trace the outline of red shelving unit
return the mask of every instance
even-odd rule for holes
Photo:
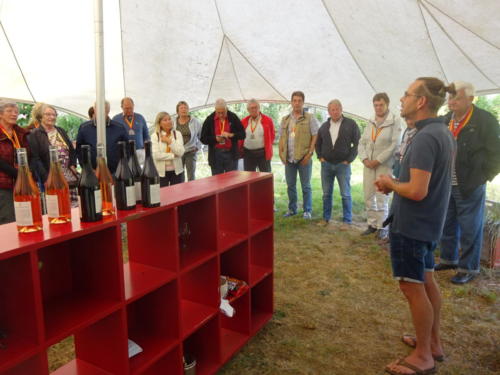
[[[97,223],[80,223],[78,210],[72,210],[72,223],[50,227],[45,216],[43,231],[31,234],[18,234],[14,223],[0,226],[0,331],[8,336],[0,340],[0,375],[49,375],[47,349],[69,336],[74,336],[75,358],[51,373],[59,375],[82,375],[183,374],[183,355],[196,359],[196,374],[215,374],[273,315],[273,179],[269,173],[233,172],[161,189],[161,207],[146,210],[140,206],[131,211],[121,211],[114,216]],[[230,319],[220,312],[220,274],[245,281],[251,289],[231,302],[236,314]],[[128,338],[142,347],[142,352],[130,358],[128,352]],[[124,245],[128,251],[128,261],[123,263]],[[122,225],[127,227],[126,238],[122,238]]]

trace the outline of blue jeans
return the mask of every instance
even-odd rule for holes
[[[323,216],[324,220],[328,221],[331,219],[332,205],[332,198],[334,187],[334,180],[337,178],[338,183],[342,200],[343,214],[343,222],[350,223],[352,222],[352,204],[350,184],[351,168],[350,164],[342,164],[344,163],[333,164],[326,161],[321,163],[321,179],[323,194]]]
[[[288,207],[290,212],[297,213],[297,188],[296,190],[297,172],[298,172],[300,179],[303,198],[303,210],[310,213],[312,210],[312,191],[310,181],[311,181],[312,167],[312,160],[309,160],[308,164],[304,165],[304,166],[299,163],[292,163],[288,162],[285,166],[285,174],[287,185],[287,190],[289,201]]]
[[[473,273],[479,273],[480,267],[480,261],[483,233],[485,198],[485,183],[476,188],[470,196],[466,199],[463,198],[459,190],[458,186],[452,186],[452,190],[443,232],[440,243],[441,250],[440,255],[440,262],[444,264],[449,264],[458,265],[458,272]],[[461,255],[459,258],[459,248],[461,248]]]
[[[215,157],[214,163],[211,167],[212,175],[216,175],[235,170],[237,169],[237,160],[233,159],[233,155],[231,150],[221,149],[215,148]]]

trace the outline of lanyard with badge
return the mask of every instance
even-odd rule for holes
[[[371,131],[371,136],[372,142],[376,142],[376,140],[382,131],[383,129],[383,127],[378,128],[374,125],[373,124]]]
[[[7,132],[3,126],[0,126],[0,128],[5,135],[12,143],[15,149],[21,148],[20,142],[14,129],[12,129],[12,135],[11,135]]]
[[[251,134],[250,139],[255,139],[255,137],[254,133],[260,121],[260,116],[259,116],[255,119],[255,123],[250,117],[249,123],[250,121],[250,128]]]
[[[474,107],[472,106],[468,113],[458,122],[454,121],[453,117],[449,123],[449,129],[452,133],[455,139],[457,139],[459,134],[468,123],[472,115]],[[457,124],[456,126],[454,125]]]
[[[135,117],[133,114],[131,120],[128,119],[128,116],[124,116],[124,119],[127,124],[129,127],[129,135],[135,135],[135,133],[133,129],[134,121],[135,121]]]
[[[225,124],[226,120],[225,119],[223,120],[219,118],[219,135],[221,139],[221,141],[219,141],[219,144],[225,144],[226,142],[225,138],[222,136],[222,132],[223,134],[225,128]]]

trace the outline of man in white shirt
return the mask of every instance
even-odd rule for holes
[[[342,113],[342,103],[337,99],[329,101],[328,108],[329,118],[326,122],[322,124],[319,130],[316,145],[316,151],[321,164],[321,178],[323,194],[323,219],[320,225],[327,225],[331,219],[333,187],[335,178],[336,178],[339,186],[342,199],[343,213],[343,223],[347,224],[351,224],[352,220],[352,201],[350,187],[350,182],[351,170],[350,163],[357,157],[357,149],[360,136],[360,132],[358,127],[354,120],[344,117]]]

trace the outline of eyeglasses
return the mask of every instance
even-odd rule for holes
[[[405,91],[404,93],[404,97],[406,98],[411,96],[418,97],[422,97],[422,95],[412,94],[409,93]]]

